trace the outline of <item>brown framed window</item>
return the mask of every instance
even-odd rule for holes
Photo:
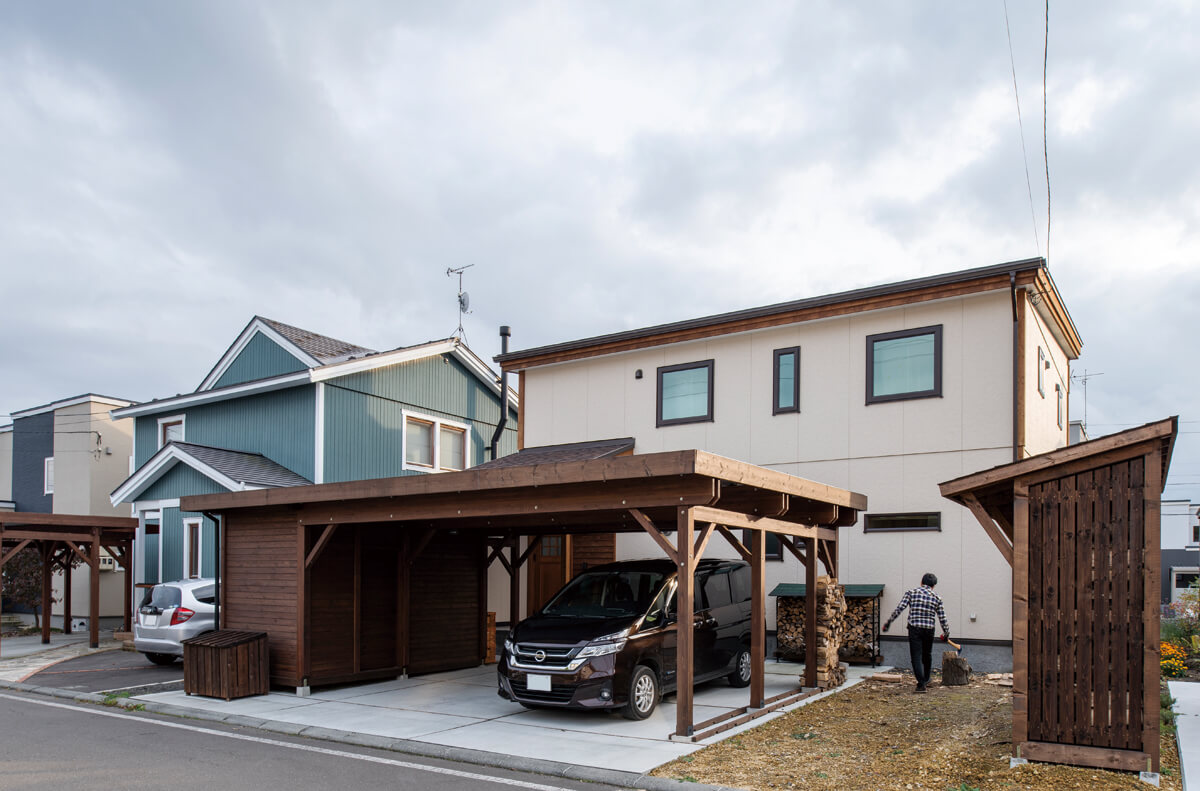
[[[660,427],[681,424],[713,421],[713,384],[714,360],[709,360],[659,367],[657,371],[657,396],[656,425]]]
[[[172,416],[158,419],[158,446],[161,447],[172,441],[184,441],[185,437],[185,415]]]
[[[773,350],[773,414],[800,412],[800,346]]]
[[[864,532],[941,531],[941,512],[918,512],[916,513],[895,513],[867,514],[864,518]]]
[[[871,335],[866,337],[866,401],[867,405],[894,401],[942,396],[942,325],[921,328]]]
[[[783,561],[783,553],[780,536],[777,534],[767,532],[766,536],[765,559],[769,561]],[[742,530],[742,543],[748,550],[751,546],[754,531],[748,530]]]

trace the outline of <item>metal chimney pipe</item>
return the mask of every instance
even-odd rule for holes
[[[494,461],[498,456],[498,445],[508,419],[508,373],[502,369],[501,378],[500,409],[501,414],[497,426],[490,443],[490,458]],[[508,350],[511,331],[509,326],[503,325],[498,329],[501,340],[501,353],[506,354]]]

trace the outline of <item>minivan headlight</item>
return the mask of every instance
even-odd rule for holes
[[[510,639],[505,639],[503,646],[506,653],[510,656],[515,655],[515,649],[514,644]]]
[[[576,655],[577,659],[603,656],[616,653],[622,650],[626,643],[626,638],[632,629],[628,628],[619,632],[602,636],[590,642]]]

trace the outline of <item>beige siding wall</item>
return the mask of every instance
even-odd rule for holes
[[[1060,448],[1068,444],[1069,414],[1070,361],[1052,334],[1043,316],[1027,301],[1026,319],[1023,336],[1026,370],[1024,388],[1025,412],[1025,454],[1029,456]],[[1039,393],[1038,384],[1039,348],[1045,353],[1047,366],[1042,364],[1043,390]],[[1055,390],[1056,384],[1062,389],[1062,427],[1058,423],[1058,403]]]
[[[87,402],[56,410],[54,435],[55,487],[52,510],[58,514],[84,514],[102,516],[129,516],[128,506],[113,507],[108,496],[128,475],[128,458],[132,452],[132,420],[112,421],[108,415],[111,405],[94,402]],[[101,572],[100,614],[105,617],[122,615],[124,571]],[[86,617],[90,606],[90,570],[82,565],[72,571],[72,617]],[[54,581],[55,598],[62,599],[63,577],[56,574]],[[64,613],[61,601],[53,607],[56,615]]]
[[[12,472],[13,450],[13,435],[11,430],[0,432],[0,500],[12,501]]]
[[[871,513],[940,511],[942,531],[865,535],[861,523],[841,530],[842,580],[848,583],[884,583],[885,618],[905,590],[916,585],[926,570],[938,574],[954,633],[965,637],[1006,640],[1011,638],[1010,569],[968,512],[940,497],[938,482],[1012,461],[1012,317],[1009,291],[1005,290],[638,351],[527,370],[523,395],[526,447],[623,436],[635,437],[635,453],[698,448],[867,494]],[[940,324],[943,328],[943,397],[866,405],[866,336]],[[655,428],[656,370],[661,365],[714,359],[714,422]],[[801,413],[772,415],[773,349],[801,346]],[[648,537],[629,535],[618,537],[618,558],[657,556],[660,552]],[[768,586],[803,580],[803,568],[791,557],[768,564]],[[709,552],[733,556],[723,542],[714,541]]]

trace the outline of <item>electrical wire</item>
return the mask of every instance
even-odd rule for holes
[[[1045,26],[1043,72],[1043,149],[1046,181],[1047,201],[1047,230],[1046,261],[1048,266],[1050,261],[1051,204],[1051,198],[1050,175],[1048,162],[1047,111],[1047,82],[1048,46],[1049,0],[1045,0]]]
[[[1028,158],[1019,98],[1019,94],[1011,36],[1007,0],[1003,0],[1007,41],[1009,51],[1018,121],[1029,203],[1031,211],[1031,218],[1035,239],[1035,246],[1040,256],[1041,251],[1036,212],[1032,196],[1031,179],[1028,164]]]

